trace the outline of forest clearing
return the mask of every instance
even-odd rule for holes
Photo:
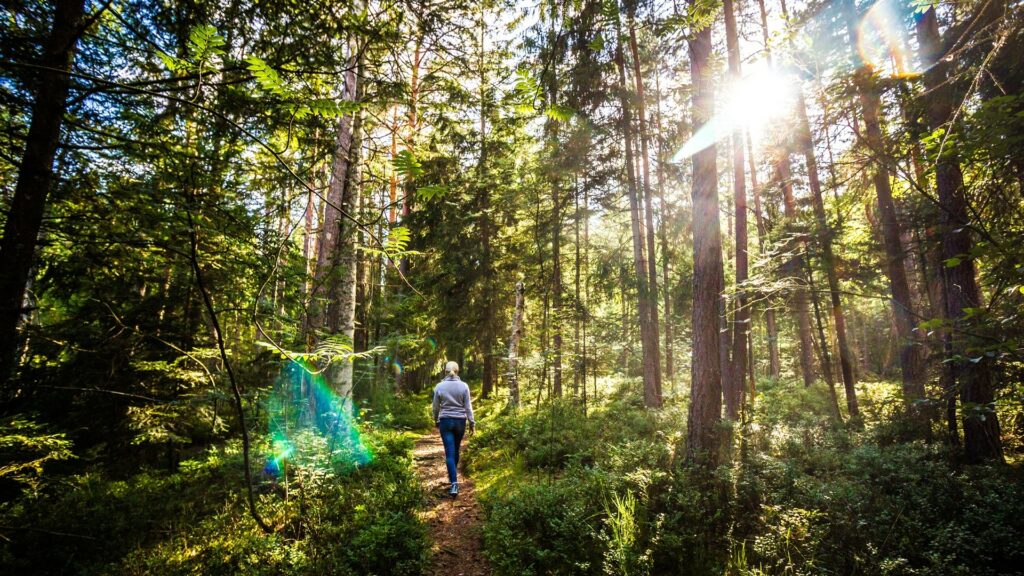
[[[1024,4],[1016,0],[11,0],[0,12],[0,574],[452,575],[985,576],[1024,574]]]

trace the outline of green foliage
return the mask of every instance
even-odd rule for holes
[[[431,411],[431,396],[427,394],[405,394],[398,397],[386,390],[374,388],[375,394],[366,401],[362,413],[365,418],[369,412],[369,419],[379,428],[425,432],[432,432],[433,422]]]
[[[1024,558],[1024,548],[1020,544],[1024,528],[1020,515],[1024,510],[1024,484],[1002,470],[979,468],[952,474],[940,449],[910,443],[883,447],[865,444],[848,452],[825,449],[788,454],[788,458],[755,460],[751,474],[762,483],[764,503],[758,520],[760,527],[749,552],[751,562],[764,566],[767,573],[817,574],[824,570],[870,574],[1006,574]]]
[[[416,192],[417,198],[427,201],[445,194],[449,191],[448,187],[443,185],[431,185],[417,188]]]
[[[213,58],[224,54],[222,47],[226,44],[226,40],[218,34],[216,28],[207,24],[195,26],[189,34],[188,42],[187,46],[189,55],[193,62],[200,66],[208,62]]]
[[[614,493],[610,504],[606,503],[605,507],[606,523],[609,529],[607,533],[608,548],[605,554],[605,573],[626,576],[647,574],[650,570],[650,552],[638,550],[638,541],[640,537],[640,529],[637,510],[637,500],[632,492],[626,492],[624,497]]]
[[[257,83],[263,91],[283,101],[279,108],[293,115],[296,120],[301,120],[312,116],[327,119],[335,119],[351,115],[359,111],[362,106],[360,102],[353,101],[311,97],[302,90],[289,86],[275,69],[261,59],[255,56],[250,56],[245,59],[248,71],[252,73]]]
[[[285,106],[285,109],[292,111],[297,119],[303,119],[309,116],[315,116],[327,119],[335,119],[350,115],[358,112],[361,107],[361,103],[347,100],[319,99],[309,99],[296,104]]]
[[[261,59],[255,56],[251,56],[245,59],[248,65],[247,68],[254,76],[259,86],[266,92],[282,98],[288,97],[290,92],[285,85],[278,72]]]
[[[620,13],[619,2],[616,0],[604,0],[600,6],[602,16],[607,23],[613,25],[619,21]]]
[[[186,69],[188,64],[187,62],[170,55],[162,51],[158,50],[156,54],[167,69],[172,72],[177,72]]]
[[[396,173],[407,179],[415,179],[423,174],[423,167],[420,162],[410,150],[401,150],[394,158],[392,162],[393,167]]]
[[[512,474],[500,474],[483,492],[488,518],[484,534],[487,553],[502,574],[590,573],[641,574],[651,565],[653,552],[649,527],[652,516],[647,504],[647,492],[666,480],[665,469],[670,467],[671,453],[657,432],[657,418],[628,400],[613,401],[587,418],[573,401],[557,402],[538,411],[505,415],[492,422],[473,438],[474,451],[468,454],[467,468],[488,477],[488,465],[523,467]],[[494,457],[498,454],[515,455],[515,459]]]
[[[937,6],[936,0],[911,0],[911,5],[915,14],[920,14],[925,12],[929,9]]]
[[[538,481],[504,493],[497,493],[483,501],[488,516],[484,531],[484,537],[488,556],[500,573],[529,575],[585,573],[594,571],[602,562],[601,548],[597,533],[600,527],[596,517],[600,510],[591,491],[595,486],[581,482],[578,477],[549,481]]]
[[[543,97],[543,90],[536,78],[525,68],[521,68],[516,71],[513,95],[516,103],[515,108],[517,112],[527,114],[536,113],[536,102]]]
[[[0,479],[11,480],[24,485],[34,490],[38,489],[43,479],[44,466],[48,463],[74,458],[72,442],[66,438],[65,433],[49,433],[42,425],[20,416],[12,416],[0,420]]]
[[[501,415],[474,438],[470,469],[481,481],[487,518],[484,544],[501,574],[586,573],[627,574],[855,574],[1012,574],[1024,557],[1024,482],[1017,471],[997,467],[950,470],[948,453],[942,445],[907,442],[898,431],[902,403],[895,383],[865,384],[860,391],[866,422],[863,429],[837,427],[832,420],[826,390],[784,381],[760,381],[758,400],[747,428],[733,432],[744,436],[745,449],[734,464],[711,473],[689,468],[672,458],[680,449],[679,417],[653,418],[631,402],[634,393],[616,394],[585,417],[569,403],[558,402],[535,411]]]
[[[337,362],[353,362],[370,358],[383,351],[382,346],[359,352],[355,352],[351,341],[344,336],[335,334],[324,336],[309,352],[285,350],[274,343],[259,341],[255,342],[257,346],[276,352],[282,360],[308,362],[315,366],[324,366]]]
[[[226,40],[220,35],[215,27],[207,24],[195,26],[189,33],[186,46],[187,52],[187,58],[179,58],[157,49],[156,54],[167,69],[173,73],[182,73],[194,71],[201,71],[213,64],[215,59],[222,57],[225,53],[223,48],[226,44]]]
[[[366,246],[361,246],[360,250],[367,254],[380,256],[385,255],[393,262],[403,257],[408,256],[421,254],[421,252],[413,250],[409,250],[408,246],[412,235],[407,227],[397,226],[388,230],[388,234],[382,247],[378,248]]]
[[[358,470],[324,468],[313,461],[303,464],[297,460],[282,479],[262,478],[259,489],[259,506],[278,532],[265,536],[246,515],[241,491],[241,460],[237,443],[182,463],[180,473],[167,475],[144,470],[125,480],[114,480],[96,472],[73,477],[65,489],[46,492],[33,501],[21,500],[0,509],[4,526],[26,526],[26,531],[6,532],[0,548],[0,562],[13,569],[52,574],[72,568],[82,573],[160,574],[380,574],[413,575],[422,573],[427,556],[425,532],[415,513],[422,496],[411,470],[410,439],[383,431],[369,436],[375,460]]]
[[[567,107],[559,105],[550,105],[545,110],[545,115],[550,119],[557,122],[567,122],[573,117],[573,110]]]
[[[668,16],[661,24],[664,29],[669,32],[682,31],[691,36],[713,24],[722,7],[721,0],[696,0],[689,3],[685,13],[679,13]]]

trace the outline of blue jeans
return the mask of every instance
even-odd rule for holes
[[[448,472],[449,482],[453,483],[457,482],[457,467],[459,460],[459,453],[461,442],[465,433],[466,425],[466,418],[457,418],[443,417],[439,419],[438,426],[442,441],[444,446],[446,467]]]

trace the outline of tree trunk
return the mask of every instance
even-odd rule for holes
[[[523,282],[518,281],[515,288],[515,303],[507,354],[508,364],[508,371],[506,375],[506,380],[509,390],[509,405],[516,409],[520,404],[520,391],[518,381],[517,365],[518,361],[518,349],[522,334],[522,324],[524,305],[524,296],[525,286]]]
[[[873,182],[877,197],[886,259],[886,265],[899,344],[899,359],[901,368],[904,398],[909,406],[924,395],[924,368],[917,350],[917,344],[914,332],[915,325],[909,287],[904,266],[904,252],[900,236],[900,228],[893,199],[888,169],[883,161],[875,159]],[[886,154],[885,143],[880,121],[881,102],[870,65],[861,61],[856,53],[856,15],[852,0],[846,0],[845,5],[850,45],[858,66],[854,74],[854,80],[863,114],[865,140],[871,154],[877,157]]]
[[[388,222],[394,224],[397,218],[398,190],[398,176],[396,171],[390,169],[389,174],[389,189]],[[398,153],[398,135],[399,131],[398,112],[398,106],[395,106],[392,115],[392,119],[390,139],[390,149],[391,159],[397,158]]]
[[[655,402],[647,406],[662,406],[662,385],[659,340],[658,292],[657,265],[655,247],[655,230],[653,218],[653,205],[650,175],[649,142],[646,114],[645,93],[641,71],[640,58],[636,37],[634,15],[631,13],[629,20],[629,40],[632,57],[635,87],[637,92],[637,108],[640,143],[640,155],[643,178],[641,188],[644,200],[644,214],[646,235],[648,278],[647,297],[651,337],[650,350],[653,357],[655,390]]]
[[[855,418],[859,413],[853,370],[853,362],[847,339],[846,321],[840,294],[840,288],[832,242],[834,233],[828,223],[823,202],[823,197],[817,163],[814,153],[814,146],[802,90],[797,95],[798,129],[798,139],[800,147],[803,152],[808,174],[808,182],[812,197],[812,204],[818,230],[815,236],[819,241],[822,252],[821,256],[825,267],[830,299],[832,317],[835,328],[843,383],[849,415]],[[826,341],[822,340],[822,347],[828,346]]]
[[[54,157],[60,140],[60,133],[70,87],[70,73],[80,33],[85,1],[81,0],[56,0],[54,19],[39,62],[40,69],[35,80],[35,99],[32,107],[31,120],[13,197],[0,244],[0,315],[0,383],[5,382],[13,373],[17,363],[18,328],[23,312],[23,299],[33,263],[37,241],[51,186]]]
[[[369,276],[371,264],[368,258],[357,251],[354,255],[356,262],[356,294],[354,352],[365,352],[369,347],[369,335],[368,331],[370,308]],[[369,221],[373,217],[366,217],[370,211],[368,205],[371,199],[366,192],[361,181],[357,184],[357,217],[362,221]],[[356,241],[364,247],[370,243],[365,231],[361,229],[357,234]],[[355,175],[359,176],[360,172],[357,170]]]
[[[769,352],[769,373],[772,378],[779,379],[781,368],[777,327],[774,309],[770,307],[764,312]],[[754,163],[751,142],[748,131],[747,136],[747,149],[749,158],[751,175],[754,192],[756,225],[758,230],[759,253],[763,256],[765,251],[764,243],[767,231],[764,223],[761,203],[760,188],[756,181],[756,167]],[[765,53],[765,57],[769,67],[773,67],[765,5],[764,0],[758,0],[763,45]]]
[[[561,316],[562,316],[561,234],[560,185],[556,182],[552,182],[552,215],[551,220],[552,244],[551,307],[550,318],[552,333],[553,356],[552,371],[552,389],[553,397],[562,397],[562,353],[563,341]]]
[[[832,367],[832,362],[829,350],[829,345],[824,323],[821,312],[820,300],[815,285],[812,267],[808,258],[806,265],[807,282],[810,290],[819,342],[820,361],[829,390],[830,397],[833,414],[836,420],[842,422],[842,417],[839,407]],[[851,412],[851,416],[856,415]]]
[[[694,283],[691,394],[688,416],[688,458],[702,461],[712,466],[718,463],[719,456],[717,428],[721,419],[721,368],[719,361],[720,298],[722,291],[722,250],[717,187],[716,146],[712,145],[693,155],[692,223],[693,241]],[[712,50],[711,26],[706,26],[688,39],[692,84],[694,88],[692,99],[694,133],[711,119],[714,109],[714,89],[710,58]],[[691,7],[697,0],[689,0]]]
[[[408,133],[405,144],[405,149],[414,153],[418,133],[420,86],[420,70],[424,56],[423,49],[424,34],[421,30],[417,30],[412,57],[412,64],[409,88],[409,106],[407,122]],[[412,178],[407,178],[405,183],[405,191],[403,195],[401,211],[401,223],[406,223],[411,215],[414,198],[414,183]],[[399,260],[398,269],[399,275],[403,278],[408,278],[409,272],[409,258],[403,255]],[[394,386],[396,392],[402,391],[404,371],[400,370],[395,373]],[[399,294],[404,291],[400,284]],[[400,351],[396,351],[396,361]]]
[[[645,406],[656,407],[661,406],[661,399],[658,392],[657,335],[652,333],[648,279],[648,267],[644,254],[645,236],[641,228],[640,203],[639,202],[632,144],[633,139],[631,110],[628,99],[624,58],[622,47],[622,36],[620,32],[615,55],[619,78],[620,98],[622,110],[622,128],[625,145],[625,159],[627,182],[627,190],[630,206],[634,266],[638,287],[638,313],[641,333],[642,358]]]
[[[736,254],[735,259],[735,278],[737,289],[737,300],[733,319],[731,364],[728,380],[722,383],[726,406],[726,416],[732,420],[737,420],[744,401],[744,381],[746,376],[747,346],[749,323],[749,312],[745,290],[743,283],[747,281],[749,264],[747,230],[747,207],[745,175],[744,137],[742,128],[737,126],[732,133],[732,166],[733,170]],[[740,62],[741,58],[733,0],[724,0],[726,39],[728,53],[729,75],[735,82],[741,78]]]
[[[340,334],[345,341],[354,345],[357,280],[357,230],[351,221],[342,220],[339,229],[334,265],[338,268],[338,276],[330,291],[331,301],[336,302],[335,313],[327,315],[330,322],[327,327],[330,333]],[[347,159],[344,163],[336,160],[331,180],[343,179],[342,208],[350,214],[355,214],[359,189],[359,163],[361,154],[363,110],[355,112],[352,123],[351,138]],[[348,357],[336,363],[332,373],[332,385],[335,392],[344,399],[346,409],[350,409],[353,384],[353,361]],[[356,79],[362,78],[363,60],[361,55],[358,60]],[[364,87],[358,84],[354,91],[356,101],[361,100]],[[353,46],[353,53],[363,54],[357,47]]]
[[[337,121],[331,168],[318,246],[316,273],[312,290],[309,334],[318,329],[336,332],[341,323],[337,304],[331,297],[331,291],[337,287],[343,264],[339,259],[343,252],[339,247],[343,240],[345,224],[343,212],[351,214],[345,195],[353,144],[353,116],[344,116]],[[353,102],[356,94],[356,58],[354,54],[349,61],[344,81],[343,98]]]
[[[665,197],[665,174],[664,165],[667,159],[663,144],[663,140],[660,136],[661,132],[661,97],[659,76],[656,72],[655,77],[656,93],[655,128],[658,138],[657,186],[661,212],[661,224],[659,228],[659,238],[661,245],[662,283],[662,290],[664,297],[664,337],[665,359],[665,375],[664,379],[668,380],[674,393],[674,376],[672,306],[671,293],[669,279],[669,265],[671,258],[671,253],[667,236],[667,230],[672,222],[671,212]]]
[[[788,247],[791,254],[783,269],[795,285],[792,296],[792,304],[797,316],[799,351],[798,355],[800,371],[804,385],[808,387],[813,384],[815,377],[813,363],[813,344],[811,336],[811,327],[806,288],[802,272],[805,247],[803,241],[790,240]],[[790,232],[794,233],[791,228],[797,217],[790,172],[790,163],[788,146],[780,154],[776,164],[776,173],[783,191],[784,213]]]
[[[966,309],[983,307],[973,261],[970,257],[972,242],[963,177],[956,150],[948,147],[936,155],[936,186],[941,209],[941,256],[944,262],[944,298],[947,318],[954,323],[952,332],[948,334],[947,359],[952,368],[954,381],[960,388],[964,434],[964,452],[966,460],[973,463],[989,460],[1003,461],[1003,457],[998,416],[993,409],[994,393],[990,370],[984,355],[979,362],[972,362],[968,338],[961,330]],[[953,98],[948,80],[936,15],[932,6],[916,22],[922,62],[926,69],[924,98],[927,104],[929,124],[933,131],[943,127],[952,132]]]
[[[578,181],[574,178],[573,196],[574,204],[574,247],[575,251],[574,258],[574,303],[573,310],[574,328],[573,395],[578,396],[580,388],[582,360],[581,355],[581,311],[582,307],[581,286],[581,257],[580,226],[581,222],[580,199],[580,192]],[[583,392],[584,410],[586,407],[586,389],[584,385]],[[585,384],[585,368],[582,375]]]
[[[589,236],[589,195],[587,185],[585,181],[583,191],[583,202],[585,214],[583,216],[583,274],[584,278],[583,297],[581,304],[582,326],[582,358],[581,363],[584,410],[586,414],[588,397],[587,390],[587,379],[588,371],[592,369],[589,365],[588,340],[588,331],[590,316],[590,280],[589,253],[590,249]],[[596,361],[593,370],[596,374]]]
[[[762,210],[760,191],[761,189],[757,179],[757,168],[755,164],[751,140],[748,132],[746,136],[747,154],[750,171],[751,183],[753,192],[755,221],[758,234],[758,249],[761,256],[765,254],[765,239],[767,232]],[[779,378],[780,365],[777,332],[774,310],[769,305],[764,314],[769,353],[769,375],[773,378]]]
[[[497,370],[495,352],[496,333],[495,276],[492,241],[494,227],[491,214],[491,187],[488,182],[487,149],[486,141],[487,131],[487,77],[484,59],[486,46],[485,27],[485,12],[481,3],[479,34],[480,49],[478,64],[480,79],[479,95],[480,103],[479,127],[480,133],[480,152],[478,168],[478,189],[480,196],[480,227],[483,245],[483,281],[484,314],[481,344],[483,356],[483,368],[481,398],[488,398],[494,390]]]
[[[412,58],[412,65],[409,88],[409,107],[407,125],[408,133],[405,145],[406,150],[414,153],[419,120],[420,70],[423,58],[423,43],[424,37],[423,33],[418,31],[414,46]],[[407,181],[405,193],[402,200],[401,217],[402,222],[406,222],[411,214],[414,196],[411,181]],[[399,261],[399,271],[402,276],[407,276],[409,271],[409,262],[407,256],[402,256]],[[401,373],[396,379],[396,387],[400,383]]]

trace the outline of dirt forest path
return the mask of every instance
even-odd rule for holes
[[[432,576],[491,576],[493,571],[483,553],[481,532],[482,512],[476,499],[472,479],[460,475],[460,495],[454,500],[446,493],[449,486],[445,469],[443,445],[436,431],[423,436],[416,441],[413,453],[416,473],[427,494],[427,504],[421,515],[422,520],[428,525],[432,542],[433,560],[428,573]]]

